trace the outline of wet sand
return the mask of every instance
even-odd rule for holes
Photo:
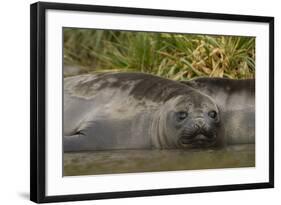
[[[232,146],[223,149],[211,150],[172,150],[125,150],[103,151],[84,152],[68,153],[64,153],[64,176],[91,175],[102,174],[125,173],[147,172],[162,171],[189,170],[225,168],[248,167],[255,167],[255,145],[251,144],[247,145]]]

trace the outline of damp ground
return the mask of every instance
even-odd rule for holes
[[[204,150],[181,150],[177,149],[173,150],[124,150],[102,151],[84,152],[64,153],[64,176],[90,175],[103,174],[129,173],[144,172],[174,171],[179,170],[192,170],[207,169],[228,168],[251,167],[255,167],[255,145],[248,145],[230,146],[226,148],[213,150],[214,149]]]

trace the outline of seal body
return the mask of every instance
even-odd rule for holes
[[[230,144],[240,144],[255,143],[255,79],[236,80],[223,78],[199,78],[189,81],[182,81],[183,84],[187,85],[196,89],[199,91],[204,93],[209,96],[215,101],[218,106],[221,113],[221,117],[222,121],[221,126],[221,135],[225,137],[225,143]]]
[[[220,122],[220,114],[217,106],[210,97],[190,87],[174,81],[143,73],[102,73],[98,74],[90,74],[64,78],[64,137],[63,142],[65,151],[101,150],[112,149],[139,149],[156,148],[160,149],[179,148],[203,148],[215,146],[219,140],[217,132]]]

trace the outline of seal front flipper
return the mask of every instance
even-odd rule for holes
[[[86,149],[88,144],[87,136],[84,135],[86,134],[81,133],[77,133],[77,134],[69,136],[63,136],[63,148],[64,152],[68,152],[81,151]]]

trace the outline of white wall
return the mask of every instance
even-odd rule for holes
[[[1,164],[0,173],[0,204],[32,204],[28,201],[29,195],[29,4],[35,1],[10,0],[12,1],[1,1],[0,14],[1,16],[0,21],[1,25],[0,36],[0,79],[1,99],[0,113],[1,127],[0,137],[2,141],[0,145],[0,160]],[[83,3],[88,4],[93,4],[164,9],[210,12],[255,15],[266,15],[275,17],[275,49],[276,57],[275,61],[276,91],[281,85],[281,80],[277,81],[281,76],[280,68],[281,62],[277,57],[280,52],[281,20],[280,6],[277,5],[278,1],[236,0],[229,1],[221,0],[197,0],[193,1],[183,0],[175,0],[169,1],[159,0],[155,1],[149,0],[120,0],[116,1],[112,0],[84,0]],[[232,205],[248,203],[255,204],[267,204],[271,202],[280,201],[280,185],[281,181],[280,176],[281,170],[280,163],[281,149],[279,149],[281,142],[279,137],[281,132],[279,124],[280,121],[281,109],[276,106],[275,113],[276,128],[275,141],[276,189],[238,191],[214,193],[194,194],[169,196],[103,200],[94,202],[96,204],[150,204],[154,203],[175,204],[227,204]],[[275,92],[276,105],[281,104],[281,99],[280,92]],[[68,204],[93,204],[93,202],[73,202]],[[64,2],[79,3],[79,0],[73,1],[69,0]]]

